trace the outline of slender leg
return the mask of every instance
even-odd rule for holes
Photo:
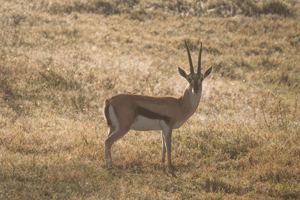
[[[168,168],[171,172],[172,171],[171,156],[171,143],[172,129],[169,129],[169,130],[166,136],[166,148],[167,154],[168,164]]]
[[[119,139],[125,135],[129,130],[130,129],[126,129],[122,128],[124,129],[120,128],[122,129],[117,130],[117,132],[110,133],[110,135],[108,137],[105,141],[105,148],[106,164],[108,168],[111,168],[112,166],[111,149],[112,144]]]
[[[172,171],[171,156],[171,144],[172,126],[168,125],[167,125],[165,121],[161,120],[160,123],[160,124],[162,128],[162,136],[163,146],[162,161],[162,165],[163,165],[165,157],[165,153],[167,152],[168,165],[168,169],[171,171]]]
[[[163,130],[162,133],[162,141],[163,149],[162,153],[161,166],[162,168],[164,165],[165,157],[166,149],[165,136]]]
[[[105,150],[106,162],[107,168],[111,168],[112,166],[111,155],[110,151],[112,143],[110,146],[108,142],[106,142],[109,137],[115,133],[115,131],[114,133],[115,129],[112,125],[110,128],[109,126],[109,130],[108,137],[105,142]]]
[[[133,110],[129,107],[127,107],[123,108],[123,112],[119,112],[119,115],[116,115],[116,113],[113,107],[110,104],[109,109],[109,117],[112,124],[111,131],[110,129],[109,134],[105,142],[105,148],[106,164],[108,168],[112,168],[111,148],[111,147],[115,141],[116,141],[125,135],[130,129],[130,128],[134,121],[136,116],[135,115],[134,110]],[[118,120],[121,119],[123,120]]]

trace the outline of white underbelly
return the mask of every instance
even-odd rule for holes
[[[156,130],[162,130],[163,128],[161,124],[161,119],[152,119],[144,117],[139,115],[136,119],[134,123],[132,125],[130,129],[135,130],[141,131]],[[173,129],[177,129],[181,127],[187,120],[183,120],[183,121],[176,122],[173,127]]]
[[[153,130],[162,130],[161,122],[160,124],[161,119],[152,119],[144,117],[139,115],[136,119],[134,123],[132,124],[131,129],[134,130],[142,131]]]

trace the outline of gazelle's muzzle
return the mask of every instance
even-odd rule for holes
[[[200,88],[198,84],[194,85],[192,88],[192,92],[195,94],[200,92]]]

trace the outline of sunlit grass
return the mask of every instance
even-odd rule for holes
[[[299,108],[300,80],[299,56],[300,26],[298,22],[299,2],[290,0],[284,1],[229,1],[81,1],[2,1],[0,12],[0,199],[181,199],[298,199],[300,184]],[[160,159],[162,148],[160,131],[140,132],[132,131],[112,146],[114,168],[109,171],[105,167],[104,142],[108,131],[102,113],[104,99],[120,93],[127,93],[157,96],[169,95],[176,96],[181,95],[187,83],[179,76],[177,66],[188,70],[188,63],[184,43],[185,38],[188,42],[195,62],[200,43],[203,42],[203,52],[202,65],[204,69],[213,66],[213,73],[204,82],[202,96],[198,110],[185,125],[173,132],[172,145],[172,157],[175,168],[175,176],[160,168]],[[277,7],[286,8],[284,13],[275,11]]]

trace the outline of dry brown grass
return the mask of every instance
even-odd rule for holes
[[[81,0],[67,1],[15,1],[0,1],[0,199],[221,199],[300,199],[300,194],[300,113],[299,109],[300,87],[300,43],[299,2],[291,0],[274,2],[270,1],[227,0],[195,1],[135,1],[85,1]],[[189,69],[183,42],[187,38],[195,59],[198,51],[199,41],[203,42],[203,67],[214,66],[213,74],[204,82],[203,95],[198,109],[192,118],[181,128],[174,132],[172,158],[176,169],[174,177],[160,168],[161,145],[160,132],[130,132],[113,146],[114,169],[108,172],[105,167],[104,141],[107,136],[107,129],[102,114],[103,101],[107,98],[122,92],[159,96],[166,95],[180,96],[187,83],[178,75],[177,66]],[[284,12],[278,11],[278,7],[283,8]]]

